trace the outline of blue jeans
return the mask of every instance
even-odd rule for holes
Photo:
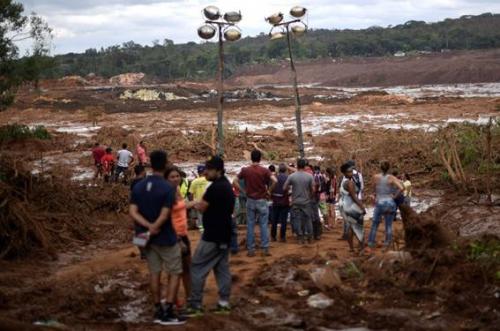
[[[254,233],[255,223],[258,222],[260,227],[261,244],[260,247],[266,251],[269,247],[268,225],[269,213],[269,208],[267,200],[263,199],[255,200],[256,199],[247,198],[247,205],[246,203],[247,211],[247,248],[249,252],[253,252],[255,248],[255,242]]]
[[[392,200],[384,200],[376,203],[374,211],[373,220],[368,240],[368,244],[371,248],[375,245],[375,241],[378,227],[383,216],[384,217],[385,223],[385,238],[384,245],[389,245],[392,241],[392,226],[393,222],[396,212],[397,208],[396,203]]]
[[[292,226],[294,227],[294,231],[298,238],[305,238],[303,237],[311,238],[313,234],[312,218],[311,205],[293,205],[291,209]]]

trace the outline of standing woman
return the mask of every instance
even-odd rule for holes
[[[353,179],[353,172],[354,168],[348,163],[341,165],[341,172],[343,173],[344,177],[340,186],[340,194],[339,209],[347,229],[347,240],[349,244],[350,250],[352,253],[354,251],[353,238],[355,235],[360,245],[360,253],[362,253],[364,249],[364,233],[363,222],[366,211],[364,206],[358,196],[359,190]]]
[[[368,244],[370,248],[375,247],[375,243],[377,231],[380,222],[383,216],[384,217],[385,223],[385,237],[384,246],[387,247],[391,245],[392,241],[392,225],[395,215],[397,207],[395,199],[397,197],[403,192],[404,188],[399,179],[392,175],[388,174],[391,165],[386,161],[381,161],[380,168],[382,172],[373,176],[373,183],[375,188],[376,200],[372,224],[368,240]]]
[[[337,200],[336,202],[337,194],[337,182],[336,167],[328,168],[326,170],[328,176],[328,180],[327,184],[328,190],[327,194],[328,194],[327,200],[328,212],[327,223],[326,228],[331,229],[336,223],[336,209],[335,211]],[[333,220],[333,224],[331,223]]]
[[[181,175],[181,171],[178,167],[170,166],[165,170],[165,179],[176,189],[176,198],[171,213],[172,224],[178,237],[178,241],[181,247],[182,257],[182,265],[183,269],[182,280],[186,298],[188,298],[191,294],[191,275],[190,271],[191,261],[191,248],[188,236],[188,227],[187,210],[193,208],[196,202],[197,201],[191,201],[187,202],[182,196],[180,189],[180,185],[182,181]],[[177,295],[176,296],[176,302],[179,307],[181,305]]]

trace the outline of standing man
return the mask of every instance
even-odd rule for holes
[[[192,181],[189,190],[190,195],[193,201],[201,201],[206,190],[208,186],[209,182],[206,177],[206,170],[205,165],[198,165],[197,169],[198,177]],[[200,211],[197,211],[197,216],[196,225],[199,230],[203,230],[202,215],[204,214]]]
[[[312,240],[313,231],[312,224],[312,219],[311,202],[313,198],[314,188],[314,180],[312,175],[306,172],[306,161],[300,158],[297,162],[297,171],[289,176],[284,186],[284,190],[288,191],[291,186],[292,192],[292,210],[291,208],[292,219],[295,224],[294,228],[297,235],[298,241],[300,244],[304,244],[306,239],[310,243]]]
[[[105,154],[105,151],[100,145],[97,141],[92,149],[92,155],[94,162],[95,167],[95,171],[94,180],[96,180],[103,175],[102,163],[102,159]]]
[[[115,173],[115,181],[117,182],[119,178],[120,174],[124,173],[124,183],[127,183],[128,179],[128,174],[129,166],[133,163],[134,159],[132,152],[131,152],[127,149],[128,145],[125,143],[122,144],[122,149],[118,151],[117,156],[117,167]]]
[[[252,164],[250,166],[243,168],[233,183],[236,188],[240,190],[239,179],[244,179],[247,198],[246,208],[247,206],[247,248],[249,257],[255,256],[255,242],[254,233],[255,223],[258,222],[260,227],[261,244],[260,246],[263,250],[264,256],[270,256],[269,249],[268,221],[269,217],[269,211],[268,200],[276,184],[276,180],[268,169],[261,166],[260,163],[262,155],[259,150],[253,150],[251,153]]]
[[[286,242],[286,231],[288,216],[290,208],[289,203],[289,196],[288,191],[284,190],[284,185],[288,177],[287,172],[287,166],[284,164],[279,164],[279,172],[277,176],[277,184],[272,192],[273,209],[272,210],[272,220],[271,237],[273,241],[277,241],[277,227],[280,223],[280,242]]]
[[[201,201],[197,204],[196,208],[203,212],[203,222],[204,232],[192,259],[192,292],[189,301],[188,316],[201,316],[203,312],[202,307],[204,286],[208,275],[213,269],[219,291],[219,298],[216,313],[229,313],[230,309],[231,275],[229,268],[229,253],[232,234],[232,215],[235,203],[235,197],[231,184],[224,174],[224,161],[218,156],[213,156],[206,164],[206,175],[211,184],[207,189]]]
[[[149,233],[149,240],[144,250],[150,271],[151,287],[155,307],[154,322],[164,325],[175,325],[184,324],[185,320],[175,314],[173,304],[179,285],[182,266],[181,249],[177,241],[177,236],[172,225],[171,214],[172,207],[175,201],[176,192],[172,186],[168,184],[164,178],[164,173],[167,161],[167,154],[163,151],[153,151],[150,156],[153,175],[146,178],[135,185],[131,195],[130,215],[135,222],[135,230],[136,236],[140,234]],[[170,275],[164,306],[161,302],[161,273],[162,269]]]
[[[313,174],[314,184],[314,193],[313,198],[311,202],[312,216],[313,234],[315,240],[319,240],[321,236],[322,232],[322,228],[320,214],[320,205],[323,194],[324,196],[324,191],[326,184],[326,180],[324,176],[321,172],[320,166],[315,166]]]

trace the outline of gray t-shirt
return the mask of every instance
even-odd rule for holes
[[[284,186],[290,186],[292,189],[291,197],[292,195],[292,205],[306,205],[310,203],[312,198],[311,193],[313,186],[314,181],[313,176],[303,171],[297,171],[289,176]]]

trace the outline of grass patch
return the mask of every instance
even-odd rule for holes
[[[30,139],[34,139],[47,140],[51,138],[50,134],[44,126],[38,126],[31,128],[25,125],[15,124],[11,125],[0,126],[0,143],[22,140]]]

